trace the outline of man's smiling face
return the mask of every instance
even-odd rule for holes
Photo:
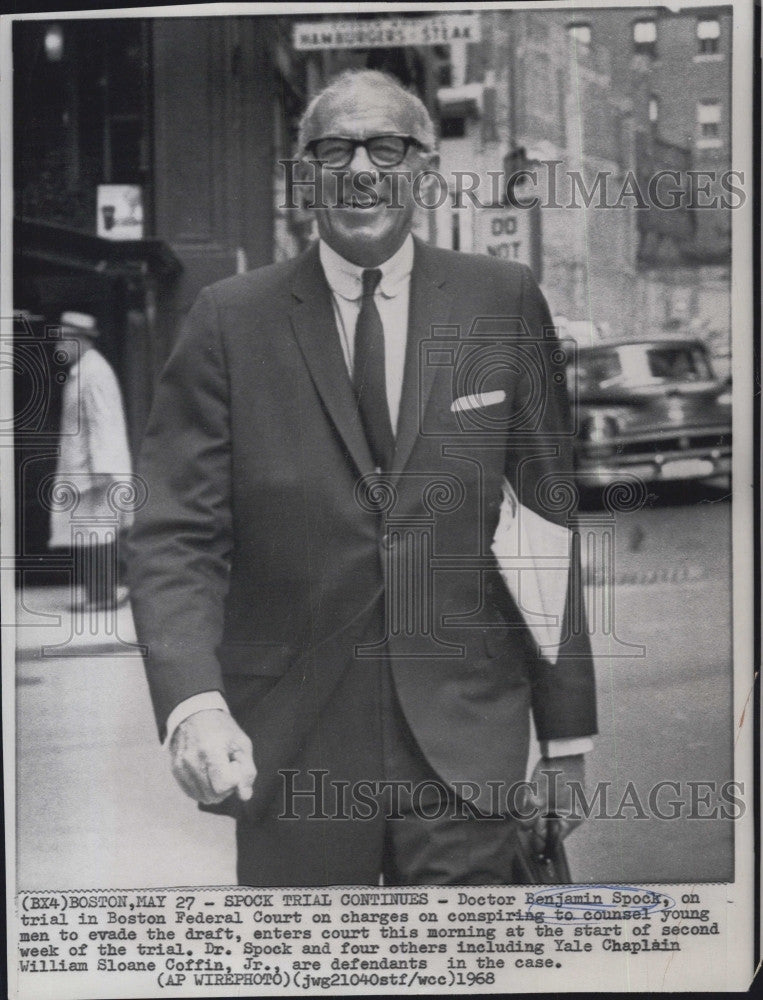
[[[320,237],[344,258],[364,268],[375,267],[387,260],[400,248],[412,226],[414,207],[413,185],[415,178],[431,163],[432,155],[412,143],[402,163],[397,166],[383,170],[373,164],[365,147],[357,146],[348,165],[342,169],[323,166],[323,203],[329,207],[315,209]],[[381,135],[409,136],[424,146],[427,138],[418,115],[405,94],[392,86],[373,87],[366,81],[358,80],[338,94],[328,93],[317,105],[308,124],[305,136],[306,145],[320,138],[335,137],[362,140]]]

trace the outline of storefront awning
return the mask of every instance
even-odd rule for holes
[[[138,270],[158,278],[169,279],[176,277],[182,269],[182,264],[167,243],[158,239],[113,241],[74,229],[36,221],[15,218],[14,223],[14,256],[16,264],[26,271],[39,267],[97,274],[104,277],[111,277]]]

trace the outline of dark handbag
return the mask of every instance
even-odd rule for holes
[[[563,841],[559,834],[559,820],[549,819],[547,827],[547,835],[546,842],[541,852],[534,847],[532,830],[517,827],[517,849],[514,865],[514,876],[517,884],[538,885],[548,885],[571,884],[572,880]]]

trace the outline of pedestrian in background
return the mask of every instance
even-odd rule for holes
[[[68,354],[71,362],[63,389],[58,459],[52,495],[58,499],[73,491],[76,505],[54,504],[51,514],[50,548],[71,547],[74,559],[73,583],[82,596],[73,595],[73,607],[81,609],[114,608],[128,597],[126,588],[118,586],[117,540],[120,532],[132,523],[132,512],[120,510],[113,500],[113,491],[117,483],[129,480],[132,468],[121,393],[113,368],[94,345],[100,334],[94,316],[69,310],[61,315],[62,349]]]

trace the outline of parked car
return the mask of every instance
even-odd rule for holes
[[[578,348],[576,366],[569,379],[570,390],[577,405],[577,435],[575,447],[577,471],[584,485],[595,486],[612,483],[628,472],[646,481],[704,480],[731,476],[731,382],[716,379],[705,347],[700,340],[664,339],[613,342]]]

